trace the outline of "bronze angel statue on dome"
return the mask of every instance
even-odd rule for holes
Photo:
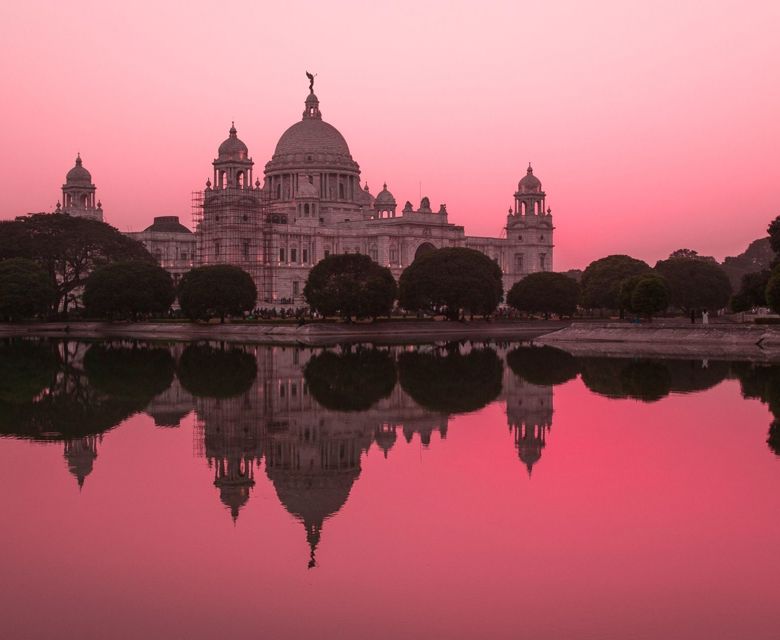
[[[313,93],[314,78],[316,77],[316,74],[311,74],[310,72],[306,71],[306,75],[309,80],[310,84],[310,92]]]

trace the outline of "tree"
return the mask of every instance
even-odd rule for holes
[[[117,262],[96,269],[87,279],[83,299],[86,312],[90,316],[128,318],[135,319],[138,314],[161,314],[167,312],[175,298],[175,290],[170,274],[164,269],[154,264],[146,262]]]
[[[747,273],[742,277],[741,284],[739,291],[731,298],[730,305],[734,312],[746,311],[754,307],[767,306],[766,295],[766,291],[772,272],[767,269],[757,272]]]
[[[768,236],[769,234],[770,245],[772,249],[776,254],[780,254],[780,215],[773,219],[768,226],[767,230]]]
[[[0,319],[18,320],[46,313],[55,299],[56,292],[44,270],[36,263],[22,257],[0,261]]]
[[[765,296],[766,302],[772,311],[776,313],[780,313],[780,270],[775,269],[772,274],[767,283],[765,291]]]
[[[514,284],[507,295],[507,303],[517,310],[532,313],[552,313],[571,316],[575,313],[580,294],[580,288],[577,282],[565,274],[549,272],[539,272],[528,275]]]
[[[304,377],[311,394],[318,403],[328,409],[338,411],[366,411],[380,400],[389,396],[395,387],[397,378],[395,364],[391,356],[387,351],[370,348],[353,350],[348,350],[340,354],[327,350],[312,357],[304,368]]]
[[[581,284],[582,290],[582,303],[584,307],[592,309],[599,308],[624,310],[620,300],[620,288],[623,281],[630,277],[650,272],[651,268],[644,262],[626,255],[612,255],[592,262],[583,272]]]
[[[649,320],[654,315],[665,310],[669,304],[669,294],[668,287],[664,279],[656,274],[650,273],[642,275],[634,276],[623,281],[621,285],[620,296],[621,306],[636,314],[645,315]]]
[[[669,288],[669,304],[684,310],[699,309],[718,309],[727,306],[731,293],[731,287],[728,277],[723,269],[716,263],[699,259],[683,258],[672,258],[657,262],[655,269],[667,280]]]
[[[403,272],[399,281],[399,304],[409,311],[437,311],[443,309],[450,320],[458,319],[461,311],[486,315],[494,311],[503,298],[502,274],[498,264],[480,251],[467,248],[444,248],[429,251],[419,256]]]
[[[312,309],[326,316],[339,315],[347,319],[389,315],[397,293],[397,286],[390,270],[379,265],[366,255],[355,253],[330,255],[319,262],[311,269],[304,290],[304,297]]]
[[[673,251],[669,256],[669,258],[686,258],[699,259],[699,255],[697,251],[685,248],[684,248]]]
[[[90,273],[98,267],[116,261],[155,261],[141,243],[126,236],[113,227],[103,222],[61,214],[36,214],[9,221],[0,222],[0,259],[13,258],[25,258],[35,261],[44,269],[57,293],[51,309],[67,312],[70,304],[76,300]]]
[[[251,276],[238,267],[230,265],[211,265],[192,269],[182,277],[178,290],[179,303],[184,314],[191,319],[206,319],[219,316],[223,323],[226,315],[240,315],[254,307],[257,296],[256,286]]]

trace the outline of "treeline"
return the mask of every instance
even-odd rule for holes
[[[197,320],[242,316],[254,309],[258,295],[252,276],[233,265],[210,265],[191,269],[175,286],[170,274],[157,265],[145,247],[105,223],[57,214],[39,214],[0,223],[0,319],[13,320],[66,314],[81,302],[85,317],[130,320],[167,315],[177,300],[183,316]],[[764,304],[780,312],[780,268],[745,275],[740,290],[732,297],[728,276],[714,259],[701,257],[694,251],[682,248],[653,266],[626,255],[613,255],[593,261],[583,272],[580,283],[564,273],[542,272],[531,274],[514,284],[506,294],[506,305],[519,313],[570,316],[582,311],[607,310],[650,318],[670,310],[685,313],[720,310],[730,305],[735,312]],[[303,291],[309,313],[322,317],[340,317],[346,320],[386,316],[397,310],[420,315],[440,314],[452,320],[475,316],[491,317],[505,299],[499,264],[477,250],[455,247],[432,250],[420,256],[395,280],[390,270],[362,254],[339,254],[326,257],[311,269]],[[780,251],[780,216],[768,226],[773,251]]]

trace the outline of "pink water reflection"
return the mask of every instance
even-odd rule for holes
[[[254,472],[255,482],[235,524],[221,498],[204,453],[199,419],[192,413],[176,428],[158,428],[147,414],[135,416],[104,436],[82,490],[68,470],[61,446],[0,439],[0,471],[4,510],[0,572],[4,576],[0,612],[8,638],[254,637],[501,638],[775,638],[780,619],[776,597],[780,562],[775,553],[780,535],[780,462],[764,444],[771,416],[764,405],[742,399],[738,382],[730,379],[700,394],[672,395],[652,404],[594,396],[578,379],[554,388],[554,419],[541,457],[530,476],[516,449],[504,399],[472,414],[450,418],[445,440],[436,431],[425,448],[416,433],[409,444],[400,435],[387,456],[375,443],[364,455],[345,504],[323,524],[312,570],[304,526],[286,510],[263,462]]]

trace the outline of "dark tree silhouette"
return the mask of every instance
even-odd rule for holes
[[[113,227],[103,222],[61,214],[35,214],[0,223],[0,260],[10,258],[25,258],[37,262],[48,275],[50,283],[57,293],[52,309],[67,311],[71,301],[76,298],[78,290],[83,287],[90,273],[100,266],[117,261],[143,261],[154,262],[153,258],[141,243],[126,236]]]
[[[311,269],[304,290],[304,297],[312,309],[326,316],[339,315],[348,319],[352,317],[362,318],[389,315],[397,294],[397,286],[390,270],[379,265],[366,255],[360,254],[336,254],[324,258]]]
[[[206,319],[218,316],[223,322],[227,315],[241,315],[254,307],[257,296],[256,286],[251,276],[239,267],[228,265],[210,265],[192,269],[182,277],[178,290],[179,303],[184,314],[191,319]]]
[[[601,308],[622,310],[620,295],[620,289],[623,281],[633,276],[644,274],[651,271],[650,266],[646,263],[626,255],[611,255],[593,262],[584,270],[581,281],[582,295],[582,305],[587,308],[594,309]]]
[[[87,315],[98,317],[136,319],[139,314],[162,314],[168,311],[175,298],[175,290],[170,274],[163,268],[147,262],[117,262],[97,269],[87,278],[83,299]]]
[[[575,313],[580,295],[580,288],[577,282],[565,274],[549,272],[538,272],[527,276],[513,285],[507,295],[507,304],[520,311],[531,313],[552,313],[560,315],[570,316]]]
[[[700,309],[717,309],[725,307],[729,301],[731,293],[731,285],[726,273],[717,263],[706,260],[687,258],[672,258],[657,262],[655,268],[665,279],[669,287],[670,304],[683,310]]]
[[[15,320],[46,314],[56,298],[57,293],[45,271],[36,262],[23,258],[15,258],[0,261],[0,320],[10,319]]]
[[[426,252],[416,258],[410,266],[405,269],[399,280],[399,305],[410,311],[437,311],[445,308],[447,317],[452,320],[458,319],[461,311],[477,314],[491,314],[503,299],[502,273],[497,263],[477,250],[465,248],[443,248]]]

